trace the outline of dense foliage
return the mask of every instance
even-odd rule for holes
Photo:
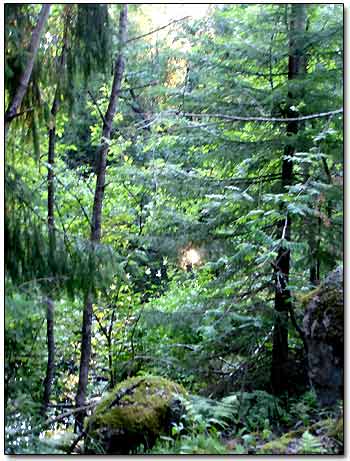
[[[129,5],[126,42],[121,37],[123,5],[52,4],[26,93],[6,136],[5,268],[6,272],[5,377],[6,453],[63,453],[48,437],[60,431],[72,432],[81,355],[83,314],[92,299],[91,353],[86,401],[91,402],[126,377],[152,373],[181,383],[191,395],[185,401],[186,417],[151,449],[140,446],[138,453],[226,454],[272,453],[266,445],[284,433],[294,432],[280,450],[286,453],[341,453],[341,441],[333,426],[341,411],[341,402],[334,409],[319,408],[306,377],[306,354],[302,326],[306,297],[332,269],[342,264],[343,200],[343,13],[341,5],[238,4],[209,6],[205,15],[178,21],[156,31],[156,5]],[[7,4],[5,8],[5,106],[10,105],[28,58],[26,51],[41,5]],[[96,217],[96,175],[100,174],[102,149],[107,151],[100,240],[92,238]],[[283,322],[288,358],[280,387],[271,363],[279,345],[276,333],[280,327]],[[109,137],[103,136],[120,55],[126,59]],[[165,5],[163,25],[171,21]],[[279,289],[286,304],[278,304]],[[286,270],[280,261],[287,254]],[[299,69],[291,69],[298,56]]]

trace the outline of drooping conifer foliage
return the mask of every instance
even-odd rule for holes
[[[308,373],[317,342],[307,343],[303,320],[311,300],[330,272],[343,264],[343,12],[341,4],[281,4],[183,5],[174,19],[172,5],[54,4],[49,7],[27,4],[5,5],[5,123],[7,132],[5,151],[5,283],[6,287],[5,362],[6,453],[84,453],[84,445],[100,454],[98,444],[87,443],[87,418],[103,394],[128,377],[156,375],[181,383],[189,394],[181,404],[184,414],[151,446],[139,444],[130,451],[139,454],[288,454],[341,453],[342,395],[336,395],[330,408],[317,401]],[[333,314],[331,305],[323,328],[331,348]]]

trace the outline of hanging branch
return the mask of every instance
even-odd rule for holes
[[[178,115],[186,117],[209,118],[216,118],[233,122],[237,121],[248,122],[269,122],[274,123],[297,122],[306,120],[310,120],[319,118],[328,117],[338,114],[343,113],[343,108],[341,108],[336,110],[327,112],[312,114],[293,118],[271,117],[256,117],[234,116],[223,114],[199,113],[187,113],[175,111],[169,111],[164,113],[164,115]]]

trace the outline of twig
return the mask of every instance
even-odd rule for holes
[[[26,109],[13,115],[12,118],[13,119],[25,114],[29,112],[33,112],[34,110],[34,108],[30,108]]]
[[[100,329],[102,333],[103,333],[107,340],[108,340],[108,336],[107,329],[103,326],[95,312],[93,314],[95,318],[96,319]]]
[[[192,16],[187,16],[180,19],[177,19],[172,21],[166,25],[162,26],[147,33],[134,37],[133,37],[126,41],[126,45],[127,44],[136,40],[143,38],[168,27],[171,25],[184,20],[187,19],[188,19]]]
[[[143,89],[148,87],[157,85],[160,82],[156,80],[155,80],[153,81],[152,81],[147,84],[142,85],[129,88],[124,89],[124,88],[120,90],[120,93],[124,93],[133,90]]]
[[[104,125],[106,125],[106,121],[104,116],[100,109],[98,104],[95,98],[92,93],[91,93],[90,90],[87,91],[94,104],[95,105],[100,116]]]
[[[56,275],[58,276],[51,276],[47,277],[35,278],[31,280],[24,282],[18,286],[18,289],[22,289],[25,286],[29,284],[38,282],[43,281],[54,282],[57,280],[66,280],[70,278],[67,276],[61,275],[63,276]]]
[[[66,453],[68,455],[72,453],[74,449],[83,437],[87,435],[87,433],[86,431],[82,431],[76,438],[72,443]]]
[[[286,215],[285,222],[281,238],[281,240],[284,240],[287,228],[288,222],[288,215]]]
[[[295,316],[295,313],[291,303],[290,302],[288,308],[292,324],[299,335],[303,343],[306,355],[308,352],[308,348],[304,332],[297,323]]]
[[[48,407],[51,408],[75,408],[75,405],[73,404],[69,404],[60,403],[56,404],[48,404]]]
[[[78,196],[73,193],[67,189],[67,187],[56,175],[56,181],[64,187],[65,191],[69,193],[78,203],[90,227],[92,226],[92,225],[89,217]]]

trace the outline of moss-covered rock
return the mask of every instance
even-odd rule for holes
[[[185,395],[187,391],[180,385],[158,376],[142,376],[128,379],[120,383],[99,403],[94,413],[86,422],[86,428],[85,453],[127,454],[134,453],[139,445],[143,444],[146,449],[151,449],[159,435],[169,433],[172,422],[178,422],[183,410],[179,395]]]
[[[343,356],[344,342],[344,324],[343,273],[343,269],[339,268],[330,273],[323,283],[313,293],[312,299],[308,303],[305,314],[303,324],[306,340],[308,347],[308,370],[309,378],[316,391],[319,400],[322,405],[333,405],[338,399],[342,398],[343,390],[343,366],[344,360]]]

